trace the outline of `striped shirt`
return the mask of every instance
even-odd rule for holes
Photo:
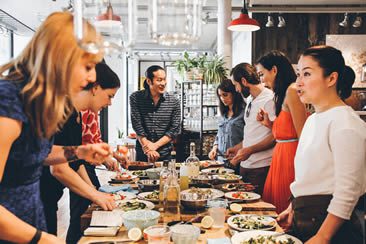
[[[180,133],[180,124],[181,120],[180,116],[180,101],[173,95],[166,92],[163,94],[155,106],[149,90],[143,90],[132,93],[130,96],[131,116],[132,126],[138,136],[145,137],[154,143],[164,136],[167,136],[173,139]],[[172,142],[171,141],[157,150],[162,158],[169,156],[172,149]],[[137,140],[136,147],[137,156],[143,154],[141,144]]]

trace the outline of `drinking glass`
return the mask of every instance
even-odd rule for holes
[[[170,243],[170,241],[171,231],[169,227],[165,225],[155,225],[148,228],[144,231],[147,235],[148,243],[151,244],[161,244]]]
[[[207,204],[209,208],[208,211],[211,217],[213,218],[214,222],[212,227],[215,228],[220,228],[224,227],[226,211],[227,204],[227,200],[225,199],[210,199],[212,200],[208,200]]]

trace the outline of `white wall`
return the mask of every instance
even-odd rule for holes
[[[121,86],[112,101],[112,105],[108,107],[108,137],[109,143],[114,143],[118,136],[117,128],[122,129],[120,130],[125,131],[126,123],[125,119],[126,117],[126,106],[127,108],[126,99],[126,71],[125,67],[126,67],[125,61],[126,59],[125,55],[120,55],[120,57],[105,57],[105,61],[110,67],[118,76],[121,82]],[[123,134],[126,135],[126,132]]]
[[[244,62],[252,64],[252,57],[251,59],[252,53],[252,32],[233,32],[233,36],[232,41],[233,39],[232,48],[233,52],[232,53],[232,65],[233,67],[238,64]]]

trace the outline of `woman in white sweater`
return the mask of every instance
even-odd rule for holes
[[[341,52],[333,47],[325,46],[317,46],[307,49],[301,56],[298,63],[298,77],[297,82],[298,94],[302,102],[312,104],[316,112],[310,116],[304,126],[299,142],[295,158],[295,180],[290,186],[294,199],[287,209],[279,215],[278,220],[286,231],[292,226],[295,235],[307,243],[363,243],[364,237],[364,203],[366,184],[366,125],[352,109],[342,101],[350,96],[355,77],[352,69],[346,66]]]

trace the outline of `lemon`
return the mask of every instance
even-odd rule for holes
[[[137,241],[141,239],[142,237],[142,232],[139,228],[135,227],[133,228],[128,231],[128,238],[132,240],[133,241]]]
[[[235,213],[240,213],[242,209],[242,206],[240,204],[234,203],[230,205],[230,210]]]
[[[208,228],[212,227],[213,223],[214,223],[214,219],[210,216],[205,216],[201,221],[201,226],[204,228]]]

